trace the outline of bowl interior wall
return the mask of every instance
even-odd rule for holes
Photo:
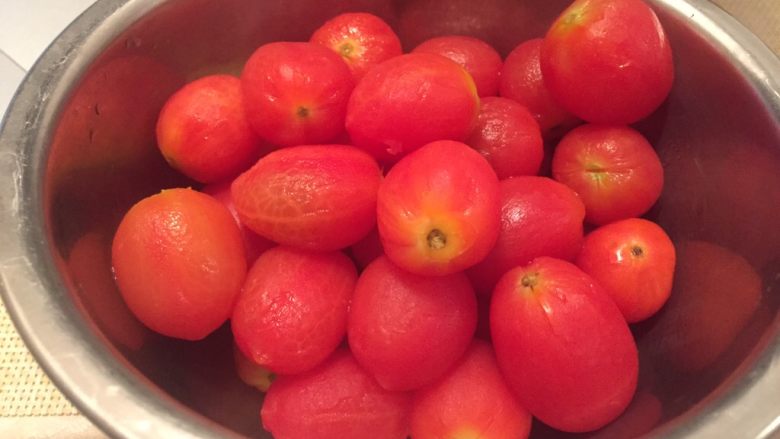
[[[143,197],[169,187],[198,185],[168,169],[155,147],[154,120],[166,98],[186,81],[214,72],[239,74],[242,64],[257,46],[273,40],[305,40],[322,21],[344,11],[369,11],[381,16],[397,29],[407,50],[428,37],[449,33],[473,35],[485,39],[506,55],[519,41],[542,36],[546,27],[568,2],[495,0],[413,1],[328,0],[324,1],[191,0],[167,2],[122,34],[88,69],[62,112],[52,142],[46,176],[47,224],[73,297],[96,330],[139,371],[184,404],[246,436],[267,437],[257,422],[262,396],[238,381],[233,369],[231,336],[227,325],[201,343],[178,342],[151,333],[130,315],[113,283],[109,248],[114,230],[126,209]],[[780,129],[752,88],[706,38],[695,34],[687,23],[658,10],[675,52],[676,82],[668,101],[651,117],[635,126],[655,145],[664,165],[666,182],[662,198],[647,216],[664,226],[678,246],[678,269],[673,301],[656,317],[633,327],[640,348],[642,368],[638,396],[619,424],[590,436],[636,436],[681,415],[688,416],[695,405],[714,393],[754,353],[763,336],[776,329],[780,275]],[[533,437],[558,436],[537,423]],[[715,273],[727,273],[722,282]]]

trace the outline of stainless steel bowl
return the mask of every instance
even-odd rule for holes
[[[268,41],[305,39],[322,19],[348,9],[371,10],[397,26],[408,46],[436,32],[463,32],[486,38],[505,53],[518,42],[540,34],[565,1],[485,0],[481,1],[261,0],[101,0],[76,20],[47,50],[24,81],[7,113],[0,137],[0,272],[4,302],[24,340],[49,376],[86,416],[112,436],[140,438],[266,436],[257,418],[262,396],[240,383],[233,372],[230,333],[224,328],[201,343],[176,342],[150,333],[128,314],[112,283],[108,248],[115,225],[132,202],[163,187],[192,184],[167,169],[154,148],[153,123],[165,96],[186,81],[209,72],[236,71],[256,46]],[[677,370],[662,353],[669,343],[682,344],[682,351],[698,353],[703,339],[690,338],[688,322],[703,322],[666,308],[660,317],[634,328],[643,355],[642,387],[656,398],[654,415],[633,411],[622,418],[623,433],[667,437],[770,437],[780,434],[780,220],[780,62],[757,38],[720,10],[703,0],[651,0],[670,36],[675,52],[678,79],[667,103],[640,127],[656,146],[666,169],[667,185],[661,200],[651,213],[681,245],[690,240],[708,241],[743,257],[762,282],[750,311],[737,318],[739,304],[751,293],[737,281],[724,296],[738,305],[715,305],[716,294],[701,293],[695,308],[716,324],[709,333],[728,333],[727,341],[710,363],[694,370]],[[739,277],[732,267],[714,264],[709,273],[727,273],[722,286]],[[435,20],[418,21],[431,6],[441,9]],[[554,434],[535,426],[534,437]],[[615,430],[596,434],[618,436]],[[694,275],[687,285],[697,285]]]

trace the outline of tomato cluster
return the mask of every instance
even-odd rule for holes
[[[200,340],[230,320],[240,377],[267,392],[261,415],[263,426],[277,438],[434,438],[443,437],[518,438],[528,436],[532,417],[563,432],[586,432],[604,427],[625,411],[636,392],[639,364],[636,344],[628,325],[654,315],[670,297],[676,249],[662,228],[641,217],[656,203],[663,186],[663,167],[650,142],[628,125],[652,113],[667,97],[674,77],[670,45],[653,11],[640,0],[576,0],[550,27],[545,37],[521,43],[504,60],[490,44],[473,37],[449,35],[428,39],[405,55],[394,30],[377,15],[346,12],[321,25],[307,42],[272,42],[259,47],[246,63],[240,78],[218,74],[195,80],[169,98],[156,124],[159,149],[171,166],[204,186],[200,190],[173,188],[139,201],[125,216],[113,240],[112,261],[122,297],[139,320],[162,335]],[[555,149],[545,152],[545,142],[563,134]]]

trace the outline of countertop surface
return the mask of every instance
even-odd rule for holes
[[[0,438],[101,438],[105,436],[87,420],[62,396],[38,367],[13,328],[4,306],[0,303],[0,398]],[[0,0],[0,119],[27,71],[52,40],[74,19],[92,4],[95,0]],[[776,0],[715,0],[714,2],[729,12],[761,38],[775,53],[780,53],[780,2]]]

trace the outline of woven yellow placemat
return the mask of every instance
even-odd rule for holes
[[[0,357],[0,417],[60,416],[80,415],[71,404],[56,388],[38,366],[35,360],[18,335],[6,311],[4,304],[0,300],[0,343],[2,350]]]
[[[59,391],[40,368],[17,333],[13,325],[2,301],[0,301],[0,438],[29,439],[101,439],[107,437],[86,419],[76,409]]]

